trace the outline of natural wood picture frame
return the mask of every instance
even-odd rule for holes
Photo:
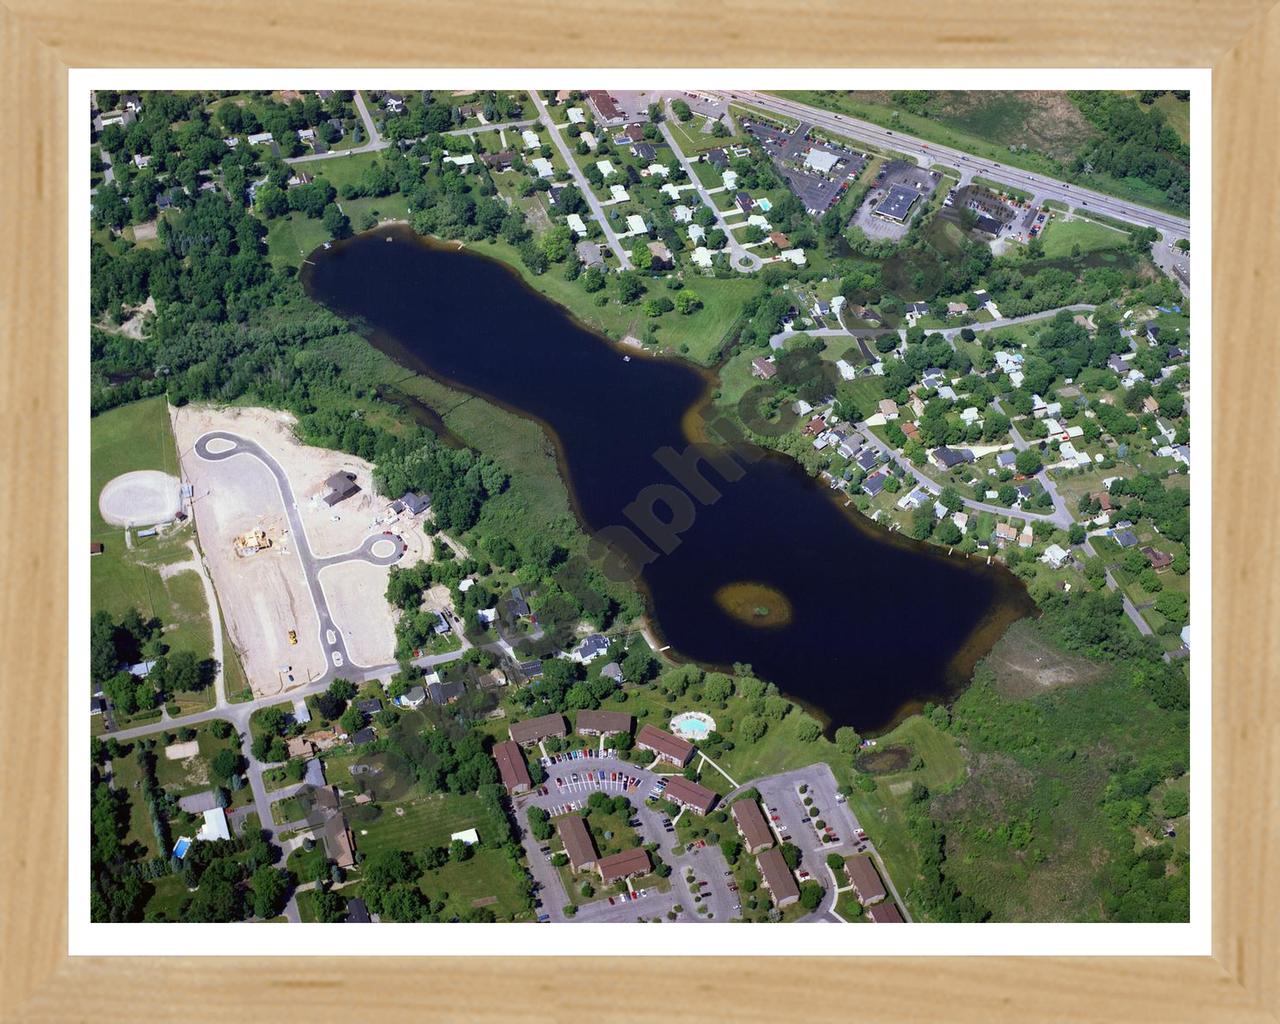
[[[665,2],[646,5],[644,26],[631,10],[566,0],[519,12],[501,3],[315,2],[293,9],[247,3],[91,5],[73,0],[10,0],[0,8],[0,66],[9,117],[0,194],[6,253],[0,284],[0,387],[6,469],[14,482],[1,503],[5,536],[0,658],[7,720],[1,741],[0,1006],[5,1021],[205,1019],[247,1011],[278,1019],[629,1020],[645,1017],[764,1020],[811,1012],[875,1020],[1272,1021],[1280,1018],[1280,885],[1277,880],[1280,797],[1280,660],[1273,638],[1279,597],[1269,501],[1280,467],[1274,448],[1280,356],[1268,337],[1280,317],[1275,174],[1280,163],[1276,103],[1280,88],[1280,9],[1265,1],[1107,5],[1089,1],[1017,11],[996,4],[942,5],[913,0],[886,19],[882,8],[827,2],[698,10],[696,34],[670,30],[689,9]],[[1213,956],[1196,958],[766,959],[461,959],[414,961],[310,959],[70,958],[67,954],[67,766],[81,764],[84,752],[68,754],[65,720],[67,550],[58,538],[59,508],[67,508],[67,68],[74,66],[525,66],[547,66],[879,66],[1208,67],[1214,68],[1214,431],[1215,435],[1214,820],[1195,825],[1213,829]],[[643,996],[653,985],[692,994],[659,1007]],[[712,39],[724,40],[732,55],[717,61]]]

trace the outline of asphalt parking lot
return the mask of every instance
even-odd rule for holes
[[[857,838],[859,823],[847,803],[839,800],[837,782],[826,764],[818,764],[758,780],[754,785],[761,795],[767,819],[780,838],[785,837],[803,853],[799,871],[806,872],[830,890],[830,880],[825,863],[826,855],[834,851],[845,857],[868,847]],[[816,825],[819,817],[825,822],[834,841],[825,843]],[[805,807],[804,796],[813,797],[812,807]],[[804,795],[797,790],[800,784],[810,787]],[[820,811],[820,816],[811,813],[813,807]]]
[[[548,782],[517,798],[516,809],[523,843],[542,905],[536,913],[552,922],[565,921],[563,906],[569,902],[560,878],[543,847],[554,853],[561,848],[558,837],[541,844],[528,832],[526,810],[532,803],[554,816],[581,809],[592,792],[628,796],[633,806],[633,819],[639,821],[637,833],[643,843],[658,843],[658,855],[672,868],[670,893],[661,893],[652,888],[645,897],[610,904],[607,897],[580,908],[573,921],[632,921],[664,916],[677,904],[683,909],[679,920],[728,922],[736,917],[737,895],[729,889],[728,867],[719,848],[710,846],[674,854],[677,841],[674,826],[668,830],[666,813],[646,807],[645,800],[665,786],[665,776],[611,756],[561,757],[546,766]],[[694,870],[697,892],[685,881],[688,867]],[[698,906],[707,906],[707,914],[696,913]]]

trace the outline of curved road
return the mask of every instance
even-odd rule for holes
[[[324,679],[335,669],[346,668],[351,663],[341,631],[335,625],[318,578],[319,568],[357,557],[377,565],[391,565],[405,550],[404,542],[394,535],[384,534],[368,538],[361,547],[352,553],[321,559],[312,552],[289,480],[279,463],[259,443],[226,431],[212,431],[199,437],[193,446],[197,456],[207,461],[222,461],[244,455],[258,459],[268,470],[276,481],[294,540],[294,545],[302,565],[306,585],[318,617],[320,646],[325,651],[328,667]],[[376,558],[370,553],[375,543],[395,540],[395,558]],[[232,447],[212,452],[208,444],[216,441],[228,443]]]

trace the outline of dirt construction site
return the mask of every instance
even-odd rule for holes
[[[289,527],[279,489],[268,467],[248,453],[221,461],[204,460],[193,450],[197,439],[212,430],[225,430],[259,443],[287,474],[313,555],[319,560],[355,550],[372,534],[393,528],[408,545],[400,564],[409,565],[429,557],[429,541],[416,523],[384,523],[388,499],[373,492],[371,464],[347,454],[304,445],[293,434],[295,420],[289,413],[260,409],[220,409],[190,405],[172,409],[172,422],[185,478],[192,484],[195,521],[231,641],[239,653],[255,696],[271,696],[305,684],[327,670],[315,609]],[[318,575],[334,624],[341,630],[351,658],[366,667],[394,660],[394,618],[384,596],[389,567],[353,562],[326,566]],[[332,507],[322,501],[326,480],[339,471],[353,474],[359,491]]]

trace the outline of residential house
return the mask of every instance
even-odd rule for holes
[[[1061,569],[1070,559],[1070,553],[1054,542],[1048,546],[1040,559],[1054,569]]]

